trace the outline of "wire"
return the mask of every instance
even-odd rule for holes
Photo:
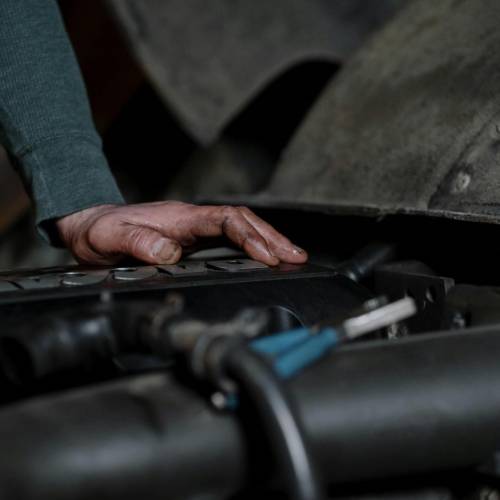
[[[233,350],[226,359],[226,366],[228,374],[237,382],[240,390],[250,401],[257,412],[264,426],[270,440],[285,481],[291,500],[318,500],[322,498],[321,489],[316,470],[296,413],[293,408],[280,382],[272,369],[264,359],[247,347],[242,346]]]
[[[383,243],[373,243],[363,248],[350,259],[336,267],[336,271],[340,274],[344,275],[353,280],[358,282],[369,276],[377,266],[381,265],[389,261],[394,257],[395,247],[393,244]]]

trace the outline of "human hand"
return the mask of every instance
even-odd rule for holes
[[[172,264],[180,259],[184,248],[193,247],[200,239],[224,236],[246,252],[251,258],[272,266],[283,262],[299,264],[307,261],[307,253],[294,245],[286,238],[246,207],[214,206],[200,206],[174,201],[159,202],[120,206],[114,205],[101,205],[83,210],[59,219],[56,223],[61,239],[80,263],[99,265],[116,264],[128,256],[152,264]]]

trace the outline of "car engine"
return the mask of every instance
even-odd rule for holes
[[[328,252],[323,236],[315,238],[323,252],[313,252],[309,264],[270,268],[227,249],[203,251],[176,265],[89,269],[57,268],[2,274],[0,355],[3,377],[3,405],[0,415],[4,458],[0,489],[10,498],[251,498],[277,498],[298,484],[285,457],[288,449],[277,437],[282,420],[274,421],[262,401],[274,398],[269,380],[259,381],[259,367],[250,369],[249,381],[239,372],[249,352],[261,361],[290,408],[325,498],[483,498],[484,491],[495,491],[498,400],[494,389],[498,364],[498,290],[485,262],[474,267],[474,274],[483,284],[464,284],[463,263],[453,261],[453,245],[465,222],[415,220],[415,225],[396,219],[378,220],[295,215],[295,231],[313,243],[316,223],[329,228],[332,234],[346,234],[345,224],[358,231],[345,249],[334,237]],[[482,226],[471,249],[491,236],[492,226]],[[337,342],[325,343],[327,333],[335,330]],[[372,240],[374,234],[395,239]],[[289,421],[283,435],[293,434]],[[432,251],[432,263],[423,257]]]

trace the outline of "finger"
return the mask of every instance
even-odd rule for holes
[[[123,223],[118,223],[114,220],[100,220],[89,232],[89,244],[93,250],[111,263],[124,256],[128,256],[152,264],[171,264],[177,262],[183,253],[179,244],[175,241],[150,228]]]
[[[196,207],[196,216],[191,223],[191,232],[196,237],[215,237],[223,235],[245,251],[251,257],[266,264],[273,266],[278,264],[279,260],[270,250],[265,239],[259,233],[251,223],[243,217],[239,210],[233,207]]]
[[[280,260],[291,263],[303,263],[307,261],[308,257],[307,252],[301,248],[295,245],[287,238],[280,233],[269,224],[263,220],[246,207],[238,207],[244,217],[253,225],[266,240],[269,248],[273,254],[277,256]]]
[[[122,252],[127,255],[151,264],[172,264],[178,262],[182,254],[182,249],[178,242],[169,238],[165,237],[156,231],[142,227],[134,227],[127,230],[122,243]]]

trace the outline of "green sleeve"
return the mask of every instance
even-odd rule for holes
[[[55,0],[0,0],[0,138],[27,186],[36,207],[36,219],[39,230],[47,238],[51,238],[51,222],[60,217],[99,204],[122,204],[123,199],[111,173],[102,150],[101,140],[94,127],[82,78]]]

